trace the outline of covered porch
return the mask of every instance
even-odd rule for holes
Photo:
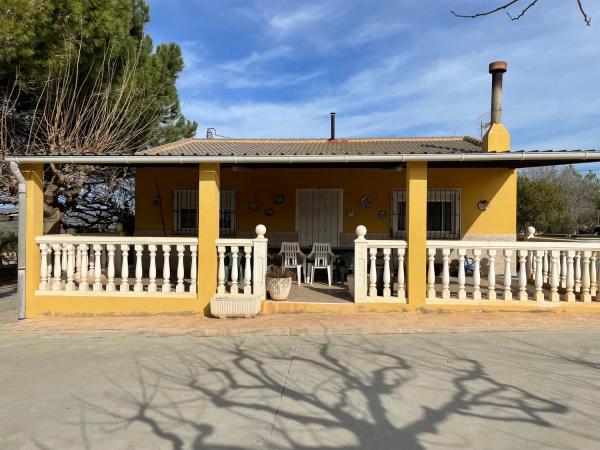
[[[239,237],[247,232],[236,228],[235,237],[222,236],[224,213],[219,206],[223,177],[220,165],[204,164],[194,170],[198,177],[196,209],[197,227],[196,236],[104,236],[42,235],[40,209],[35,202],[41,202],[40,165],[24,171],[28,185],[28,204],[32,213],[28,218],[27,300],[28,316],[67,314],[100,314],[209,313],[210,300],[219,296],[242,302],[250,300],[259,304],[262,312],[329,311],[358,310],[411,311],[449,309],[521,309],[595,307],[599,304],[598,279],[600,243],[594,240],[582,242],[530,240],[521,242],[511,239],[467,239],[463,230],[459,239],[428,239],[427,215],[430,211],[428,191],[430,169],[427,162],[407,162],[394,176],[403,179],[406,220],[403,238],[395,236],[391,225],[385,240],[381,232],[373,233],[362,224],[355,227],[350,247],[333,247],[335,251],[346,250],[351,256],[353,269],[348,278],[336,280],[331,287],[319,279],[314,286],[295,286],[287,302],[273,302],[268,298],[265,287],[266,270],[273,262],[270,256],[281,246],[281,237],[271,240],[271,231],[262,224],[255,226],[253,236]],[[467,202],[462,202],[458,222],[465,224]],[[481,215],[495,210],[493,199]],[[173,223],[184,220],[173,213]],[[225,253],[230,254],[230,262],[226,264]],[[346,220],[347,209],[341,209]],[[348,229],[344,224],[340,235]],[[393,200],[393,190],[387,198]]]

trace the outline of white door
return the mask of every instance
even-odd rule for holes
[[[299,235],[299,242],[301,247],[311,247],[314,242],[328,242],[333,247],[339,247],[339,234],[342,229],[342,189],[297,189],[297,196],[296,221],[296,230]]]

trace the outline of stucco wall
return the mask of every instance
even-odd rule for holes
[[[257,223],[264,223],[272,237],[278,236],[282,239],[295,234],[296,188],[343,188],[343,243],[352,242],[356,226],[361,224],[366,226],[372,239],[389,237],[391,226],[391,189],[405,187],[405,171],[374,169],[297,169],[291,168],[234,170],[224,167],[221,171],[221,187],[237,189],[237,235],[251,236]],[[461,233],[465,239],[514,239],[516,225],[516,176],[514,170],[504,169],[428,169],[428,188],[461,189]],[[161,215],[167,235],[172,233],[172,189],[178,187],[198,188],[198,169],[191,167],[148,167],[136,169],[136,235],[162,235]],[[360,198],[368,195],[374,199],[373,207],[366,209],[360,208]],[[486,211],[479,211],[478,202],[484,199],[491,203]],[[277,194],[282,194],[286,201],[281,205],[276,205],[272,198]],[[261,207],[255,212],[248,210],[249,201],[257,201]],[[161,198],[161,207],[153,206],[152,197],[158,194]],[[382,209],[388,211],[387,219],[378,219],[377,212]],[[273,208],[274,214],[270,217],[265,214],[265,208]],[[354,212],[353,217],[349,217],[350,210]]]

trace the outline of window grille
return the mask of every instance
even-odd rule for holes
[[[429,189],[427,195],[427,239],[460,239],[460,190],[454,189]],[[392,232],[394,237],[405,237],[406,233],[406,190],[402,189],[396,189],[392,191]]]
[[[173,230],[174,234],[185,235],[193,235],[198,233],[198,189],[178,188],[173,190]],[[236,193],[234,189],[221,189],[220,194],[220,236],[230,236],[235,235],[236,227]]]

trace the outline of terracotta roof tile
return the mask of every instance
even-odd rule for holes
[[[191,138],[136,152],[136,155],[187,156],[276,156],[299,155],[362,155],[427,154],[475,153],[482,152],[481,142],[473,138],[467,137],[444,137],[440,138],[384,138],[327,140],[307,139],[199,139]]]

